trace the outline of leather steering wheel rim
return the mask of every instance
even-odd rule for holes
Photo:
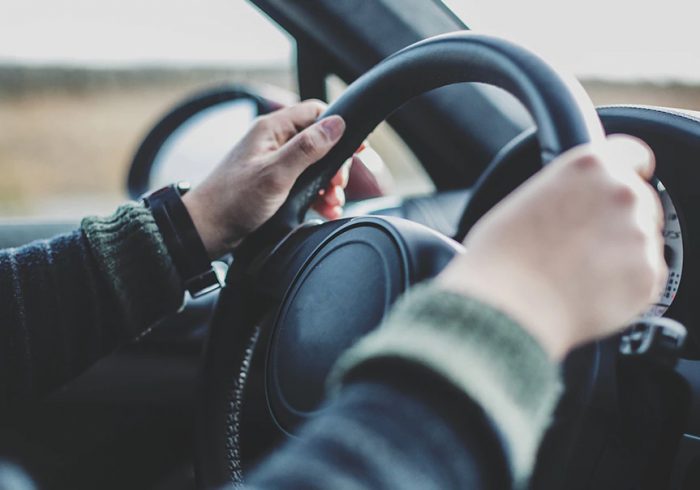
[[[323,158],[304,172],[295,183],[286,201],[274,216],[245,241],[238,250],[239,256],[250,257],[266,245],[276,242],[301,223],[315,197],[376,126],[409,100],[430,90],[457,83],[472,82],[491,84],[510,92],[526,107],[536,123],[538,139],[543,165],[558,155],[575,146],[603,139],[604,134],[592,102],[577,80],[560,74],[540,57],[513,43],[493,36],[463,31],[433,37],[407,47],[384,60],[350,85],[342,95],[320,116],[341,115],[346,123],[346,131],[334,148]]]
[[[318,191],[327,184],[343,163],[378,124],[411,98],[434,88],[461,82],[478,82],[496,85],[515,95],[531,113],[538,127],[538,138],[544,163],[575,146],[600,140],[605,136],[592,103],[575,79],[565,79],[539,57],[510,42],[491,36],[466,32],[459,32],[440,36],[417,43],[389,57],[351,85],[322,117],[337,113],[345,119],[347,128],[343,137],[327,156],[304,172],[295,184],[287,200],[273,218],[250,236],[237,250],[209,332],[200,381],[199,404],[197,408],[196,467],[199,488],[211,488],[242,479],[241,456],[236,439],[246,375],[260,330],[259,322],[262,312],[279,306],[254,287],[259,264],[274,256],[274,247],[300,223]]]

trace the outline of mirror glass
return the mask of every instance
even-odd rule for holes
[[[200,182],[215,166],[219,164],[236,143],[241,139],[257,115],[256,103],[249,99],[238,99],[220,103],[203,110],[187,120],[168,136],[160,148],[154,159],[150,176],[150,188],[155,189],[179,181],[187,181],[194,185]]]

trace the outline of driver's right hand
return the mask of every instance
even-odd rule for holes
[[[655,163],[651,149],[638,139],[626,136],[612,136],[602,143],[580,146],[563,154],[517,189],[482,218],[465,238],[466,253],[453,260],[437,279],[446,288],[481,300],[497,307],[515,319],[541,343],[553,359],[560,359],[575,346],[613,333],[643,312],[658,298],[666,278],[667,270],[663,255],[663,214],[659,198],[647,181],[653,174]]]

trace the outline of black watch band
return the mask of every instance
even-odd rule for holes
[[[159,189],[143,197],[144,203],[151,211],[178,273],[182,279],[185,288],[192,297],[197,297],[222,287],[221,281],[212,265],[203,243],[187,210],[181,198],[189,189],[189,183],[178,183]]]

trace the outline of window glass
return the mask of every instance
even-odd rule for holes
[[[621,103],[653,104],[699,110],[700,106],[700,46],[697,37],[697,20],[700,13],[700,3],[692,0],[669,0],[662,3],[633,0],[591,0],[575,2],[556,0],[532,0],[516,2],[509,0],[442,0],[472,29],[504,36],[529,47],[557,66],[577,76],[597,104]]]
[[[264,83],[294,90],[293,41],[248,2],[237,0],[4,0],[0,22],[0,193],[0,216],[78,217],[86,214],[107,212],[126,198],[125,183],[130,160],[142,137],[166,111],[192,91],[227,82]]]

